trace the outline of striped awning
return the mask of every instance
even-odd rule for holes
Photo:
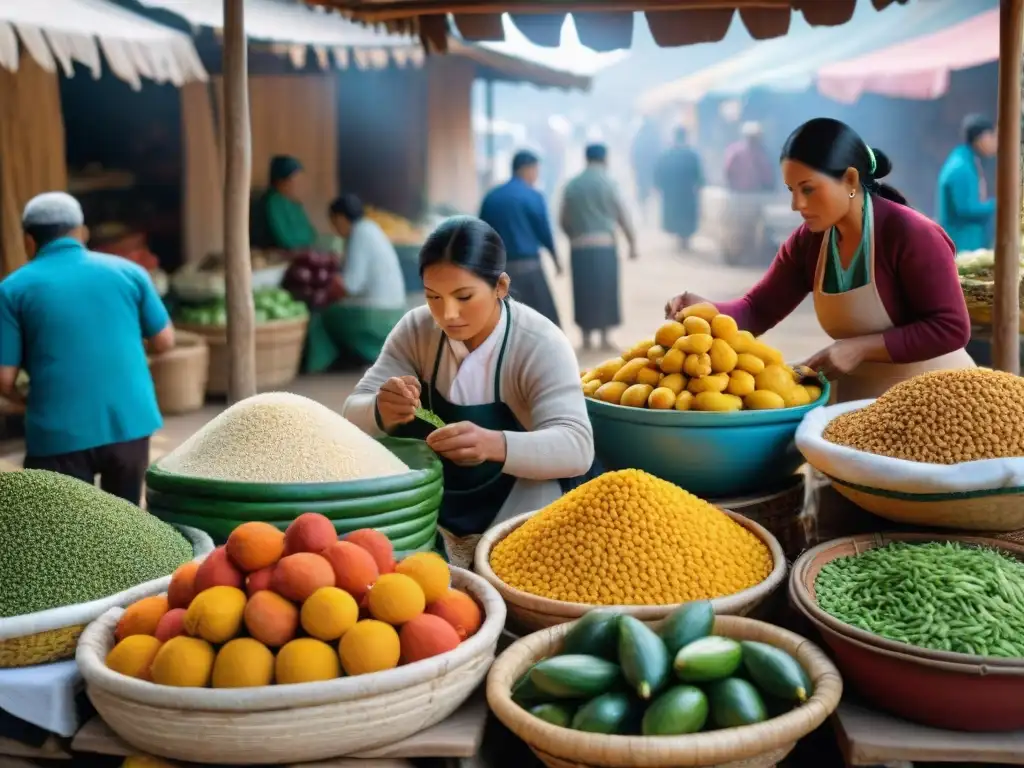
[[[653,36],[660,46],[667,47],[722,40],[737,14],[754,39],[767,39],[782,36],[788,32],[792,11],[800,11],[810,25],[831,26],[846,23],[852,16],[857,0],[632,0],[505,0],[499,3],[468,0],[304,0],[309,4],[333,7],[360,21],[386,23],[392,28],[418,34],[436,48],[443,50],[446,43],[450,14],[464,40],[495,41],[503,39],[501,12],[508,12],[519,30],[537,45],[556,47],[566,14],[572,13],[582,44],[596,51],[618,50],[631,47],[635,11],[644,11]],[[878,9],[909,0],[869,0]]]

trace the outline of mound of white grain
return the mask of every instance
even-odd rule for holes
[[[267,483],[302,483],[333,482],[389,476],[408,472],[409,468],[386,448],[340,415],[313,400],[292,393],[272,392],[257,395],[235,404],[217,416],[160,462],[162,469],[177,474],[220,480]]]

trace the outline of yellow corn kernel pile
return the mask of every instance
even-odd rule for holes
[[[867,407],[837,416],[826,427],[822,436],[828,441],[868,453],[918,462],[947,465],[975,460],[1024,456],[1024,379],[1008,373],[980,368],[929,372],[899,383]]]
[[[771,554],[761,540],[712,505],[667,482],[637,469],[608,472],[578,487],[539,512],[494,547],[489,561],[497,576],[512,587],[550,599],[599,605],[661,605],[726,596],[763,582],[773,568]]]

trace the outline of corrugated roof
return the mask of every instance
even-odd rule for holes
[[[16,72],[19,62],[19,42],[46,71],[56,72],[58,64],[67,77],[73,76],[75,63],[85,65],[97,79],[102,73],[101,51],[112,73],[136,89],[141,88],[141,79],[146,78],[160,83],[169,82],[179,86],[193,80],[206,81],[207,74],[191,39],[186,35],[102,0],[11,0],[0,3],[0,66]]]
[[[792,10],[799,10],[812,25],[835,25],[844,23],[852,17],[856,0],[632,0],[506,0],[500,3],[465,0],[304,0],[309,4],[336,7],[357,19],[368,22],[385,22],[394,27],[416,32],[439,48],[444,48],[449,14],[453,14],[457,25],[464,38],[479,41],[498,41],[502,32],[501,12],[510,12],[515,24],[533,43],[557,47],[559,31],[567,13],[573,14],[582,43],[597,52],[629,48],[632,39],[633,11],[645,11],[653,34],[660,46],[675,46],[722,40],[737,13],[754,39],[767,39],[787,34]],[[904,3],[909,0],[871,0],[876,7],[882,8],[894,2]]]

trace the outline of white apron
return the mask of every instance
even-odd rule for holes
[[[835,341],[881,333],[894,327],[877,289],[875,256],[876,255],[873,220],[870,224],[869,263],[869,281],[866,285],[842,293],[830,294],[822,290],[824,272],[830,255],[829,247],[831,232],[827,230],[822,240],[814,278],[813,299],[818,321],[827,334]],[[928,371],[938,370],[972,368],[976,365],[964,349],[929,360],[906,364],[865,362],[853,371],[833,382],[833,402],[843,402],[876,398],[899,382]],[[869,206],[867,215],[872,215]]]

